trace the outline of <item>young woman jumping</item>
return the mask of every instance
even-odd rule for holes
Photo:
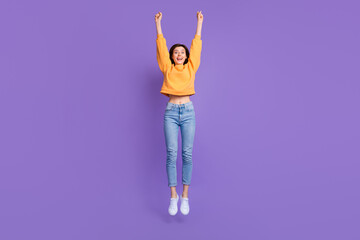
[[[169,215],[175,215],[178,210],[178,205],[179,196],[176,191],[177,179],[176,163],[178,146],[178,132],[180,127],[181,131],[182,145],[182,176],[183,192],[180,198],[181,203],[180,210],[186,216],[190,211],[188,194],[192,173],[192,154],[195,131],[195,112],[193,103],[190,100],[190,96],[195,94],[194,86],[195,74],[199,68],[202,46],[201,33],[203,18],[201,11],[197,11],[197,27],[196,32],[191,44],[190,50],[183,44],[175,44],[168,50],[165,39],[162,33],[161,25],[162,13],[158,12],[155,17],[157,32],[157,37],[156,41],[157,47],[157,61],[160,69],[164,76],[163,84],[160,93],[169,97],[164,114],[164,130],[167,154],[166,163],[166,169],[168,178],[168,182],[171,192],[170,204],[168,209]]]

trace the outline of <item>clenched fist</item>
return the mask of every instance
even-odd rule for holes
[[[163,13],[159,12],[155,15],[155,21],[156,23],[160,23],[160,22],[162,18],[162,14]]]
[[[198,10],[197,14],[197,18],[198,22],[203,22],[203,16],[200,10],[199,12]]]

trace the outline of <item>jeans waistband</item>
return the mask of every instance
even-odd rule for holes
[[[189,101],[189,102],[182,104],[177,104],[169,102],[167,102],[167,106],[165,107],[169,107],[182,108],[186,108],[193,105],[192,101]]]

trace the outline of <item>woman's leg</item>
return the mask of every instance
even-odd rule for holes
[[[183,190],[182,197],[184,198],[188,198],[188,193],[189,185],[183,184]]]
[[[182,168],[182,174],[183,192],[182,197],[188,198],[188,192],[189,186],[191,182],[192,170],[193,165],[192,156],[193,147],[195,132],[195,112],[192,104],[186,107],[184,111],[185,111],[180,123],[182,142],[182,159],[183,163]]]
[[[176,195],[177,177],[176,164],[178,145],[178,134],[179,128],[178,121],[176,115],[176,111],[169,109],[165,111],[164,120],[164,130],[166,146],[166,151],[167,155],[166,162],[166,168],[168,179],[168,185],[171,189],[171,198],[175,198],[178,196]]]

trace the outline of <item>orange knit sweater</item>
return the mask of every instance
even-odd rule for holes
[[[157,59],[160,70],[163,72],[164,78],[163,84],[160,93],[164,94],[164,95],[169,97],[169,94],[182,96],[183,95],[195,95],[194,85],[195,75],[200,65],[200,61],[202,45],[201,35],[196,35],[192,41],[190,51],[190,55],[186,64],[182,65],[176,65],[171,62],[168,49],[166,43],[166,41],[162,34],[157,34],[156,45],[157,43]]]

